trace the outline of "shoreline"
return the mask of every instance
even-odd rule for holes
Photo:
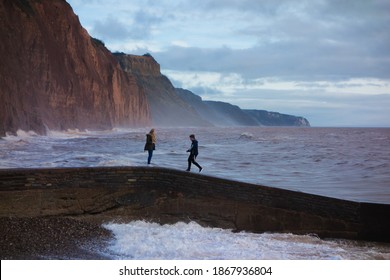
[[[110,231],[103,228],[100,224],[68,217],[45,217],[23,218],[14,218],[0,217],[0,259],[5,260],[48,260],[52,259],[59,260],[103,260],[107,258],[97,252],[113,237]]]

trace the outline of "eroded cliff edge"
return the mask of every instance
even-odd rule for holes
[[[156,60],[151,56],[147,54],[142,56],[132,55],[121,53],[116,53],[114,54],[125,72],[137,76],[137,81],[140,87],[144,88],[148,101],[150,107],[152,123],[158,126],[209,126],[214,125],[213,120],[202,117],[193,106],[179,95],[170,80],[160,72],[160,66]]]
[[[69,4],[62,0],[1,0],[0,5],[0,56],[1,60],[0,75],[0,136],[7,132],[14,133],[17,129],[32,130],[44,134],[46,129],[55,130],[76,129],[107,129],[117,126],[145,126],[150,124],[150,114],[148,102],[143,89],[137,82],[135,76],[128,72],[123,71],[116,59],[101,41],[92,38],[82,26]]]

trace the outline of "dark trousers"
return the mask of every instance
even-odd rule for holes
[[[189,171],[191,168],[191,163],[192,163],[200,169],[203,168],[195,161],[196,157],[194,154],[190,154],[188,158],[188,166],[187,170]]]
[[[153,150],[148,150],[148,164],[152,163],[151,162],[151,161],[153,154]]]

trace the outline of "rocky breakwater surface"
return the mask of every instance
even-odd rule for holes
[[[280,232],[300,234],[314,234],[324,238],[340,238],[390,242],[390,205],[384,204],[360,203],[228,180],[170,169],[139,167],[102,167],[98,168],[19,169],[0,170],[0,245],[2,258],[38,258],[43,257],[66,258],[96,258],[95,254],[88,254],[90,246],[101,246],[111,234],[100,227],[102,223],[110,221],[124,222],[142,220],[158,222],[162,224],[196,221],[199,225],[260,233],[265,232]]]
[[[7,132],[14,133],[19,129],[44,134],[46,130],[87,129],[107,129],[117,126],[144,126],[150,123],[149,106],[144,91],[137,82],[135,76],[122,70],[118,62],[102,42],[91,37],[81,25],[69,4],[62,0],[6,0],[0,2],[0,80],[0,136]]]

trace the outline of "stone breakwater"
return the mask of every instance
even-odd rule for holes
[[[90,222],[145,220],[163,223],[172,223],[180,221],[195,221],[202,225],[254,232],[286,232],[298,234],[316,234],[320,237],[341,238],[376,241],[390,242],[390,204],[361,203],[325,197],[229,180],[164,168],[130,167],[91,167],[87,168],[21,169],[0,170],[0,218],[13,219],[59,217],[71,217]]]

